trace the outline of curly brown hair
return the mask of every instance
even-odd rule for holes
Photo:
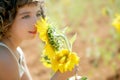
[[[38,0],[40,1],[36,0],[38,1],[34,0],[0,0],[0,40],[5,37],[8,37],[8,35],[6,34],[10,28],[10,27],[14,20],[16,16],[18,8],[20,8],[27,4],[30,5],[28,4],[34,3],[35,3],[35,4],[40,6],[41,16],[43,18],[45,18],[44,5],[44,0]]]

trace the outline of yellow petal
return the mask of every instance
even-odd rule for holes
[[[55,52],[51,45],[49,43],[45,45],[44,54],[46,54],[50,59],[53,58],[54,54],[55,56]]]
[[[73,52],[71,52],[65,49],[66,50],[62,50],[56,53],[54,57],[51,61],[53,71],[54,70],[58,70],[63,73],[63,72],[70,71],[75,67],[75,64],[76,66],[79,62],[79,57]],[[57,66],[57,67],[56,68],[56,66]],[[57,69],[54,69],[55,68]]]

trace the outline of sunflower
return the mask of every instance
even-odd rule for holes
[[[47,55],[49,59],[50,57],[50,59],[55,55],[55,51],[53,47],[48,43],[45,45],[44,51],[43,49],[43,54]]]
[[[119,33],[120,31],[120,15],[116,15],[116,17],[112,23],[112,24]]]
[[[109,16],[110,14],[110,12],[108,8],[102,8],[102,12],[103,16]]]
[[[41,18],[41,19],[37,21],[36,25],[37,29],[37,31],[39,34],[40,32],[39,37],[41,40],[46,42],[47,44],[48,41],[47,32],[49,25],[47,22],[47,19],[45,19]]]
[[[49,68],[51,68],[51,62],[49,58],[47,57],[49,56],[43,55],[41,59],[40,60],[43,64],[45,66]]]
[[[60,37],[58,36],[62,36],[61,35],[57,33],[57,32],[53,27],[53,25],[49,24],[46,19],[41,19],[39,20],[38,20],[36,24],[38,34],[39,33],[40,33],[39,36],[40,39],[45,42],[45,46],[43,51],[43,55],[45,55],[41,58],[43,59],[41,60],[46,67],[51,67],[55,72],[58,71],[62,72],[71,71],[75,66],[76,65],[77,65],[79,61],[79,57],[75,54],[77,53],[71,52],[67,49],[65,49],[61,48],[60,41],[62,40],[58,38]]]
[[[52,67],[52,68],[55,72],[59,70],[59,71],[63,73],[63,72],[70,71],[74,68],[74,66],[78,64],[79,62],[79,57],[77,57],[76,53],[72,52],[68,51],[70,50],[65,49],[63,50],[62,50],[56,53],[54,57],[53,57],[51,61]]]

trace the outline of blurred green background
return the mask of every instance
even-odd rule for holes
[[[63,29],[67,27],[68,28],[66,32],[67,33],[65,33],[69,40],[76,34],[77,34],[76,40],[73,44],[73,51],[75,52],[79,55],[80,59],[78,75],[82,76],[86,76],[89,80],[120,80],[120,35],[112,25],[112,23],[114,19],[116,14],[120,14],[120,0],[45,0],[46,12],[47,18],[48,16],[49,21],[62,31],[63,31]],[[40,62],[40,58],[42,53],[44,44],[43,45],[39,38],[38,38],[31,41],[27,41],[22,44],[21,46],[25,54],[27,64],[31,74],[33,78],[33,80],[49,80],[51,76],[51,69],[47,68]]]
[[[120,36],[116,31],[112,25],[112,22],[115,16],[115,14],[119,14],[120,12],[120,0],[46,0],[46,13],[48,17],[48,18],[54,25],[62,30],[63,29],[66,27],[68,27],[66,34],[70,39],[74,34],[77,34],[77,37],[73,45],[73,51],[77,52],[80,57],[81,61],[80,59],[79,72],[77,73],[81,76],[85,76],[88,77],[89,80],[120,80]]]

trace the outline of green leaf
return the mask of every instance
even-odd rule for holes
[[[62,32],[64,34],[67,32],[68,28],[69,27],[65,27]]]
[[[87,77],[83,77],[79,80],[87,80]]]
[[[72,45],[76,39],[77,35],[77,34],[78,33],[74,34],[75,35],[71,38],[70,43]]]

